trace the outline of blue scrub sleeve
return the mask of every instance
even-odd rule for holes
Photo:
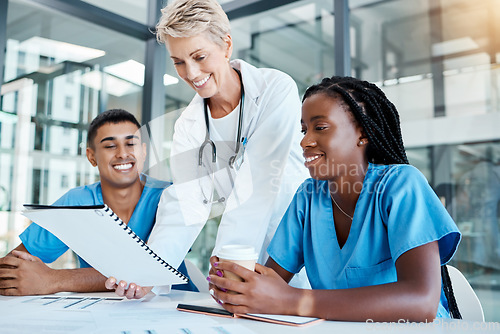
[[[312,190],[310,180],[306,180],[298,189],[291,202],[276,231],[267,250],[270,257],[280,266],[287,271],[294,274],[298,273],[304,265],[303,249],[304,227],[304,219],[309,216],[308,213],[310,208],[307,194]]]
[[[411,249],[438,240],[441,263],[445,264],[452,258],[459,244],[461,235],[456,225],[437,196],[428,183],[422,173],[412,166],[402,165],[390,170],[382,179],[377,189],[382,196],[382,211],[383,221],[387,223],[390,251],[395,262],[400,255]]]
[[[23,244],[29,253],[41,259],[45,263],[51,263],[53,262],[68,250],[68,248],[65,244],[52,234],[35,223],[31,223],[25,231],[19,236]]]

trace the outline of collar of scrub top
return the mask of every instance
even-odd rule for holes
[[[237,133],[236,142],[235,154],[229,158],[228,163],[231,168],[238,167],[241,163],[236,164],[237,160],[241,160],[243,155],[239,154],[242,143],[246,145],[246,138],[241,138],[242,120],[243,119],[242,115],[244,107],[244,96],[245,96],[241,73],[237,68],[232,68],[237,72],[240,82],[241,90],[240,97],[240,101],[239,116]],[[216,163],[216,147],[214,142],[210,138],[209,127],[208,104],[208,97],[204,101],[204,113],[206,128],[206,134],[205,139],[201,146],[199,150],[199,156],[198,165],[202,166],[203,151],[206,145],[210,145],[212,149],[212,163]]]

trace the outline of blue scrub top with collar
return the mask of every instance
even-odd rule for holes
[[[352,224],[348,238],[342,248],[339,247],[333,219],[333,209],[327,181],[308,179],[301,185],[282,220],[268,249],[269,256],[288,272],[297,273],[304,265],[313,289],[341,289],[389,283],[397,280],[395,262],[400,255],[411,249],[436,240],[438,241],[442,265],[447,263],[456,251],[461,235],[456,225],[422,174],[415,168],[409,165],[379,165],[369,164],[360,195],[356,206]],[[437,317],[448,317],[447,303],[443,293]]]

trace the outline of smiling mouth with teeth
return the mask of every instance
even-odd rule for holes
[[[321,157],[321,155],[317,155],[315,156],[307,157],[305,158],[305,162],[308,163],[313,161]]]
[[[203,85],[210,79],[211,75],[210,75],[205,78],[201,80],[196,82],[194,80],[193,83],[195,87],[199,87]]]
[[[132,168],[133,164],[131,163],[128,163],[124,164],[114,165],[113,168],[117,170],[124,170]]]

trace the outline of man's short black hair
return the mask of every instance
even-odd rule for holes
[[[87,147],[93,147],[93,141],[97,134],[98,129],[102,126],[108,123],[112,123],[115,124],[125,122],[130,122],[137,126],[138,130],[141,128],[140,124],[137,120],[134,115],[127,111],[122,109],[110,109],[100,114],[94,118],[90,124],[87,135]]]

